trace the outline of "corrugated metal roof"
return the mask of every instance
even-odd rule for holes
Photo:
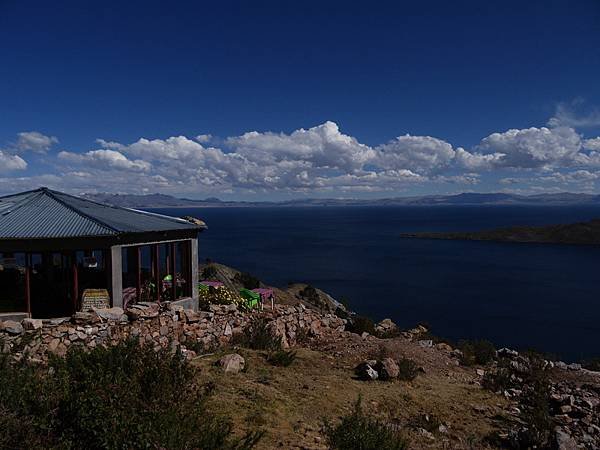
[[[182,219],[130,209],[103,204],[43,188],[9,196],[0,197],[0,239],[32,239],[77,237],[112,236],[124,233],[136,233],[179,230],[202,230],[202,227]]]

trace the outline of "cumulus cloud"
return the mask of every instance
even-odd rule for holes
[[[493,155],[493,166],[530,169],[566,165],[571,165],[575,162],[582,147],[581,136],[572,128],[563,126],[551,128],[543,127],[539,128],[533,127],[525,129],[511,129],[505,132],[492,134],[483,139],[475,149],[483,155]]]
[[[600,151],[600,137],[595,137],[597,138],[587,139],[583,141],[583,147],[588,150],[596,151]]]
[[[53,136],[48,136],[36,131],[29,131],[27,132],[21,132],[17,134],[18,138],[15,145],[18,150],[23,151],[31,151],[37,153],[46,153],[54,144],[58,143],[58,139]]]
[[[452,145],[438,138],[427,136],[412,136],[407,134],[396,138],[386,144],[376,147],[379,153],[373,162],[381,167],[398,168],[408,169],[423,174],[439,171],[449,166],[455,156],[455,152]]]
[[[74,153],[63,151],[58,154],[59,159],[73,163],[87,165],[100,169],[112,169],[138,171],[146,172],[150,170],[152,166],[149,162],[142,160],[131,160],[119,152],[114,150],[102,149],[87,152],[82,154]]]
[[[69,190],[87,191],[192,193],[197,194],[293,192],[297,193],[403,191],[412,187],[443,183],[464,186],[478,185],[493,170],[505,176],[494,183],[513,186],[531,183],[533,173],[539,181],[590,186],[597,181],[600,168],[600,138],[583,138],[573,127],[556,123],[551,126],[509,130],[490,134],[472,148],[456,147],[439,137],[403,135],[379,145],[371,146],[342,131],[336,123],[329,121],[309,128],[300,128],[289,133],[265,131],[254,131],[218,140],[206,133],[192,137],[174,136],[158,139],[141,138],[131,144],[97,138],[97,149],[83,152],[64,151],[31,161],[32,164],[45,164],[52,170],[43,184]],[[0,171],[25,170],[28,164],[16,154],[22,150],[44,151],[57,142],[56,138],[31,133],[18,137],[22,143],[12,145],[0,155]],[[40,174],[29,177],[32,185],[43,181]],[[25,183],[26,176],[16,183]]]
[[[0,173],[6,173],[12,171],[21,170],[25,170],[28,165],[26,161],[17,155],[13,155],[4,152],[0,149]]]

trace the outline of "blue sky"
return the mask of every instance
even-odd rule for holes
[[[43,2],[0,0],[0,193],[46,185],[71,192],[158,192],[200,198],[214,195],[224,198],[371,197],[471,191],[550,192],[600,192],[600,4],[597,0],[360,2],[233,2]]]

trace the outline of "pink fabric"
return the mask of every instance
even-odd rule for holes
[[[253,292],[259,293],[263,299],[269,299],[272,295],[274,298],[274,293],[273,289],[263,288],[255,288],[257,289],[253,289]]]
[[[208,286],[217,287],[221,287],[225,285],[221,282],[217,281],[211,281],[205,280],[207,281],[200,281],[200,285],[201,284]]]

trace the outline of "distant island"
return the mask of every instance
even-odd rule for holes
[[[600,219],[595,219],[590,221],[570,224],[530,227],[532,226],[518,226],[485,231],[469,232],[438,232],[404,233],[400,237],[409,238],[460,240],[492,241],[503,242],[530,243],[572,244],[579,245],[600,245]]]
[[[563,205],[600,205],[600,195],[577,193],[540,194],[527,196],[503,193],[464,193],[452,195],[436,195],[401,197],[395,197],[376,199],[323,199],[319,198],[297,199],[278,201],[227,201],[216,198],[196,199],[178,198],[170,195],[158,194],[137,195],[129,194],[88,193],[81,196],[91,200],[123,207],[138,208],[199,207],[253,207],[257,206],[288,207],[337,206],[431,206],[486,205]]]

